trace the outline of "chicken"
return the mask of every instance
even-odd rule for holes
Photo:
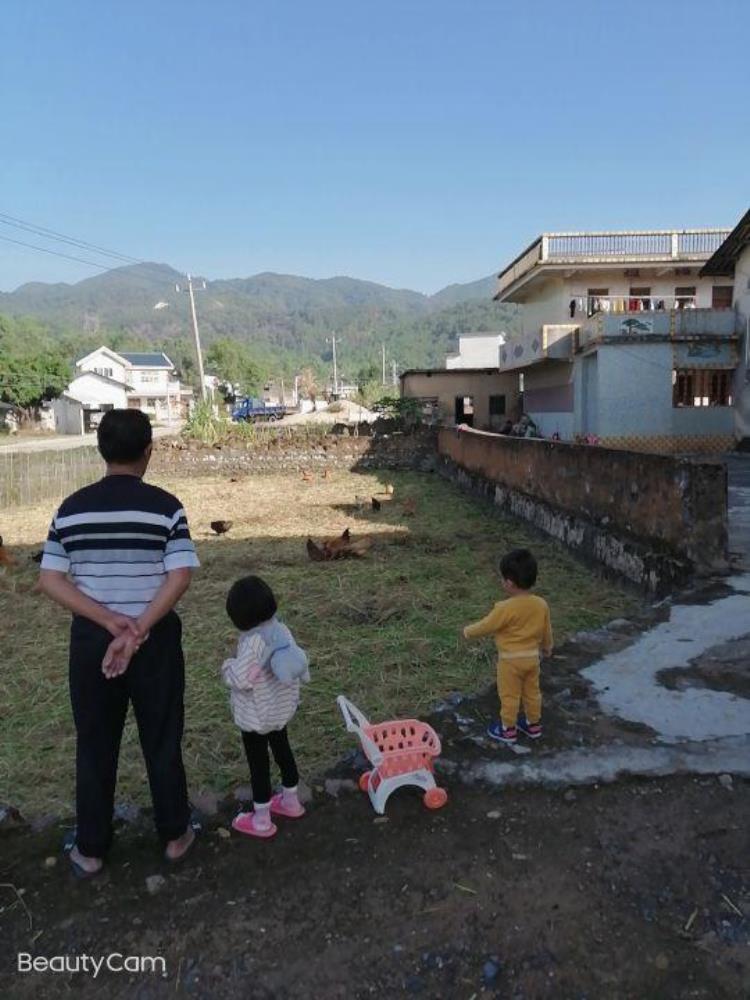
[[[313,473],[309,470],[302,470],[302,480],[309,483],[313,481],[314,477]]]
[[[348,527],[341,536],[325,540],[318,546],[311,538],[307,539],[306,548],[310,559],[315,562],[330,561],[350,557],[363,557],[372,546],[373,542],[369,535],[358,539],[352,539]]]
[[[233,521],[223,520],[218,520],[210,522],[210,528],[215,534],[220,536],[229,532],[233,525]]]
[[[325,479],[329,479],[331,475],[330,469],[329,468],[325,468],[322,474],[322,478]]]
[[[403,500],[402,504],[403,514],[405,516],[414,516],[416,513],[416,501],[413,497],[408,497]]]
[[[17,559],[5,548],[2,536],[0,536],[0,566],[4,566],[10,568],[17,566]]]
[[[323,541],[323,551],[327,559],[333,559],[340,558],[350,546],[351,538],[349,529],[347,527],[340,537]]]
[[[316,562],[325,561],[327,557],[323,550],[316,545],[311,538],[308,537],[306,545],[309,559]]]

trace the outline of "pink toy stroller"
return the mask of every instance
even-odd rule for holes
[[[427,808],[438,809],[447,802],[447,792],[436,785],[433,773],[434,759],[440,754],[441,748],[439,737],[427,723],[411,719],[371,724],[355,705],[341,695],[336,699],[349,731],[358,734],[363,752],[374,767],[360,776],[359,783],[361,790],[366,791],[376,812],[382,815],[388,798],[393,791],[403,786],[412,785],[424,790],[423,802]]]

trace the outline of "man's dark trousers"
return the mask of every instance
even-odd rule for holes
[[[116,679],[108,679],[102,674],[101,664],[112,637],[107,631],[84,618],[74,617],[71,629],[69,672],[70,694],[77,735],[76,768],[77,846],[83,855],[103,858],[111,844],[114,799],[120,743],[129,703],[132,703],[149,780],[157,831],[163,843],[179,838],[185,831],[189,821],[189,809],[181,746],[184,722],[184,661],[181,643],[181,621],[172,611],[152,629],[148,639],[131,661],[126,672]]]

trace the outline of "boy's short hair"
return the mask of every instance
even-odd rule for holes
[[[230,589],[227,597],[226,606],[227,613],[237,629],[241,631],[247,631],[273,618],[277,611],[277,603],[274,595],[269,585],[258,576],[249,576],[236,581]]]
[[[114,409],[106,412],[102,418],[97,431],[98,449],[104,461],[109,464],[128,464],[139,460],[152,442],[152,429],[148,416],[138,409]]]
[[[502,559],[500,565],[500,571],[503,578],[509,580],[522,590],[530,590],[537,581],[537,561],[531,552],[527,549],[516,549],[506,554]]]

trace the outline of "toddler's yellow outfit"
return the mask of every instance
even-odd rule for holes
[[[553,642],[549,608],[544,599],[534,594],[523,593],[497,603],[485,618],[464,628],[465,638],[473,638],[494,635],[498,653],[497,682],[503,728],[516,727],[519,710],[522,704],[528,724],[540,723],[542,701],[539,683],[540,667],[540,651],[551,652]]]

